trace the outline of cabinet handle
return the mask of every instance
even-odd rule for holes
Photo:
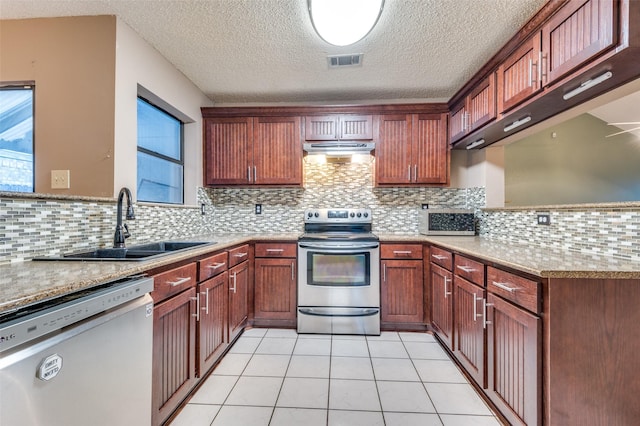
[[[386,282],[386,263],[383,263],[383,281]]]
[[[206,315],[209,315],[209,287],[208,289],[207,287],[206,292],[201,292],[202,295],[205,295],[206,305],[202,310],[204,310]]]
[[[543,54],[541,51],[539,54],[539,73],[541,81],[546,83],[547,79],[547,53]]]
[[[531,59],[529,59],[529,71],[528,76],[529,82],[528,86],[531,87],[533,86],[533,60]]]
[[[408,181],[411,182],[411,165],[409,165],[408,168]]]
[[[516,287],[512,287],[508,285],[510,283],[503,283],[492,281],[495,286],[499,288],[509,292],[512,293],[516,292],[519,289]]]
[[[439,260],[443,260],[447,259],[447,256],[442,255],[432,254],[431,256],[436,259]]]
[[[394,255],[411,255],[412,253],[412,251],[408,250],[395,250],[393,251]]]
[[[493,304],[487,303],[486,299],[484,297],[483,300],[483,328],[485,328],[486,329],[488,324],[492,324],[492,322],[487,320],[487,307],[489,306],[493,306]]]
[[[476,269],[468,267],[468,266],[461,265],[457,265],[457,269],[458,268],[464,271],[464,272],[471,273],[475,271],[476,271]]]
[[[179,286],[191,280],[191,277],[179,277],[178,280],[173,282],[167,281],[167,285],[168,284],[173,287]]]
[[[228,290],[233,291],[234,295],[236,292],[237,274],[235,271],[232,276],[233,280],[233,287]]]
[[[251,182],[252,178],[251,180],[251,168],[252,167],[248,166],[248,172],[247,177],[249,182]]]
[[[196,301],[196,312],[194,315],[192,312],[191,316],[196,317],[196,321],[200,322],[200,299],[199,295],[196,295],[196,297],[192,297],[189,299]]]
[[[268,248],[267,247],[266,252],[275,252],[280,253],[284,251],[284,249],[278,249]]]
[[[417,165],[418,164],[414,165],[414,181],[417,182]]]
[[[258,181],[257,180],[257,170],[256,166],[253,167],[254,173],[254,182]]]
[[[234,254],[234,258],[235,257],[241,258],[244,257],[248,255],[248,253],[244,252],[246,253],[238,253]]]
[[[226,265],[225,261],[220,263],[216,263],[212,265],[207,265],[207,269],[208,268],[215,270]]]
[[[447,281],[449,280],[448,277],[444,277],[444,298],[447,299],[449,294],[450,296],[452,293],[447,291]]]
[[[291,280],[294,281],[295,281],[295,267],[294,262],[291,262]]]
[[[477,319],[478,314],[477,313],[477,297],[475,293],[473,293],[473,321],[475,322]]]

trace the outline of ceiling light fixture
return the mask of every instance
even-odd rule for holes
[[[382,12],[384,0],[308,0],[308,7],[313,27],[320,37],[325,41],[336,46],[346,46],[362,40],[373,28],[377,22]]]

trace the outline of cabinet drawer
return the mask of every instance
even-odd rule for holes
[[[249,257],[249,246],[250,245],[246,244],[241,246],[228,250],[229,258],[228,257],[229,267],[234,266],[248,259]]]
[[[430,261],[441,266],[450,271],[452,270],[453,256],[451,252],[432,246],[430,249]]]
[[[455,265],[455,269],[454,273],[459,276],[464,278],[473,283],[483,287],[485,286],[485,277],[484,264],[456,254],[454,263]]]
[[[196,284],[196,278],[197,266],[195,262],[159,274],[154,277],[154,289],[151,295],[155,303],[157,303],[169,297],[193,286]]]
[[[418,244],[381,244],[381,259],[422,259],[422,245]]]
[[[295,258],[297,250],[297,244],[293,243],[255,243],[255,257],[262,257]]]
[[[199,269],[199,281],[201,282],[211,277],[223,272],[227,270],[228,264],[228,252],[222,252],[198,261]]]
[[[540,313],[540,284],[536,282],[493,267],[488,267],[487,272],[487,287],[489,291],[519,305],[528,310],[536,313]]]

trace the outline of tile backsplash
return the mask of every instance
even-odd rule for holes
[[[162,239],[186,238],[215,233],[297,233],[303,230],[303,213],[306,208],[359,207],[372,209],[374,233],[418,233],[418,211],[425,202],[431,207],[469,208],[477,211],[480,235],[487,238],[566,249],[572,251],[612,256],[631,261],[640,261],[640,207],[592,207],[564,209],[545,209],[551,216],[551,226],[536,225],[536,209],[479,210],[485,206],[485,191],[482,187],[465,189],[424,187],[409,188],[373,188],[373,164],[353,163],[333,163],[323,164],[305,163],[304,188],[199,188],[197,204],[205,204],[205,215],[201,214],[200,207],[139,204],[135,205],[136,221],[127,221],[132,237],[126,241],[130,245]],[[17,262],[35,257],[111,245],[116,221],[116,202],[109,199],[57,199],[53,197],[17,196],[4,192],[0,197],[0,263]],[[262,204],[263,214],[255,215],[255,204]]]

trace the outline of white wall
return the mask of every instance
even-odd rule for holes
[[[464,150],[453,150],[451,153],[451,188],[469,188],[484,187],[486,196],[486,207],[504,207],[504,147],[500,146],[493,146],[485,149],[468,151]]]
[[[189,80],[157,51],[122,21],[118,18],[116,34],[116,79],[115,102],[115,162],[114,197],[122,186],[130,188],[136,199],[137,141],[137,107],[138,83],[194,121],[184,126],[185,154],[184,180],[185,204],[196,205],[196,188],[202,185],[202,121],[200,107],[214,105],[211,101]]]

